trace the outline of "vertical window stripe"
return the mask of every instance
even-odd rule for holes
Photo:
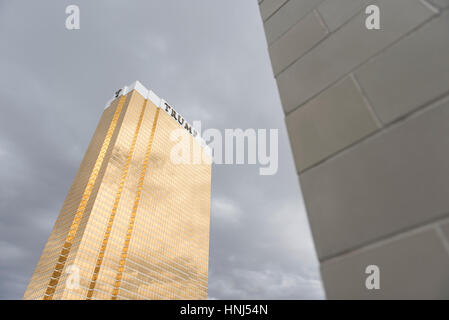
[[[144,181],[148,165],[155,132],[159,114],[160,109],[157,107],[156,111],[149,140],[146,151],[143,165],[139,179],[136,196],[134,202],[132,212],[130,218],[126,236],[124,244],[121,253],[119,267],[117,271],[114,287],[111,299],[116,301],[118,292],[120,286],[127,254],[132,233],[136,214],[140,199]]]
[[[91,299],[93,295],[95,286],[96,286],[96,281],[98,277],[105,252],[110,235],[112,226],[116,215],[121,196],[132,159],[138,135],[142,122],[148,100],[145,100],[142,106],[139,118],[134,134],[124,167],[122,173],[120,180],[119,187],[116,194],[111,214],[109,218],[104,236],[96,262],[95,268],[93,273],[91,279],[87,294],[87,299]]]
[[[51,278],[53,279],[49,281],[45,294],[44,300],[52,300],[61,275],[64,267],[74,239],[89,200],[99,172],[105,156],[110,144],[111,139],[114,132],[126,98],[126,96],[121,96],[117,107],[101,148],[89,178],[73,220],[61,251],[59,259],[54,268]]]

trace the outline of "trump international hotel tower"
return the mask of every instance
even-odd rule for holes
[[[211,162],[210,153],[196,130],[169,105],[137,81],[133,85],[120,89],[104,111],[40,258],[24,295],[24,299],[207,299],[211,172]],[[183,139],[189,142],[191,157],[196,150],[200,150],[202,161],[175,163],[170,156],[172,148]],[[175,129],[179,136],[177,141],[170,135]]]

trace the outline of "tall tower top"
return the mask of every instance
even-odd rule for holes
[[[151,90],[147,89],[140,81],[137,80],[130,85],[125,86],[117,90],[114,95],[113,98],[108,101],[105,107],[106,110],[110,105],[112,101],[121,96],[125,95],[133,90],[135,90],[146,99],[148,99],[157,107],[162,109],[173,116],[175,121],[179,117],[183,118],[186,123],[188,122],[169,104],[165,100],[161,98],[157,95]],[[212,153],[210,148],[201,136],[201,132],[197,129],[189,125],[192,129],[194,133],[193,136],[200,144],[211,157]]]

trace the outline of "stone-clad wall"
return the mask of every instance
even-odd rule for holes
[[[292,150],[321,266],[322,277],[328,298],[442,298],[449,299],[449,0],[258,0],[267,40],[269,52],[283,107]],[[376,264],[380,270],[380,290],[368,290],[365,286],[365,267]],[[380,9],[380,30],[367,30],[365,7],[375,3]]]

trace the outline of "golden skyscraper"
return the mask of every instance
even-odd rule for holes
[[[195,129],[167,103],[137,81],[133,85],[120,89],[111,102],[105,109],[41,256],[24,295],[24,299],[207,299],[209,240],[211,170],[210,152]],[[173,148],[183,139],[188,142],[190,157],[195,159],[195,149],[200,152],[202,161],[185,162],[173,161]],[[173,132],[177,132],[178,140],[173,138]]]

